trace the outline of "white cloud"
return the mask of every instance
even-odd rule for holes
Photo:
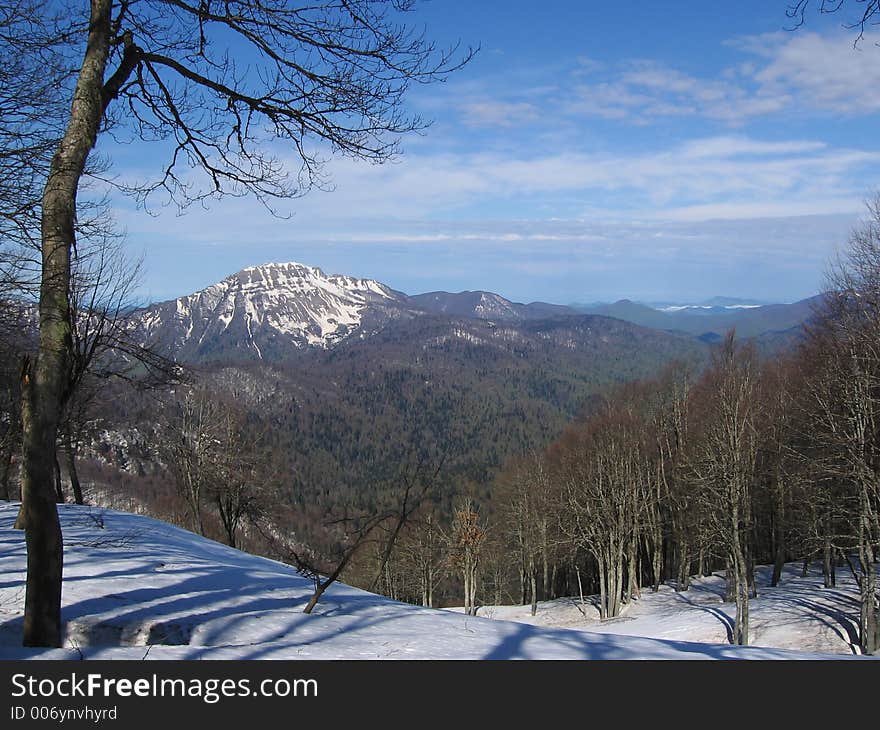
[[[791,103],[791,96],[779,86],[769,89],[755,88],[730,74],[722,74],[717,78],[699,78],[656,62],[639,61],[628,64],[629,68],[617,74],[612,80],[590,85],[581,85],[576,88],[574,97],[566,106],[571,112],[610,118],[625,119],[644,124],[658,117],[683,116],[699,116],[738,125],[748,119],[781,111]]]
[[[339,240],[373,240],[375,229],[363,230],[361,221],[383,221],[383,231],[388,232],[387,222],[404,223],[415,220],[499,220],[499,228],[521,216],[568,219],[588,214],[595,219],[674,219],[689,220],[859,212],[865,195],[880,184],[880,153],[835,147],[816,140],[761,140],[739,134],[695,139],[658,151],[634,153],[551,153],[531,156],[494,153],[430,154],[426,151],[411,154],[398,164],[373,166],[342,159],[333,160],[329,168],[336,189],[327,193],[317,191],[290,203],[291,221],[277,221],[249,200],[228,199],[205,215],[195,212],[182,218],[167,214],[157,218],[119,211],[120,220],[134,233],[162,238],[184,237],[200,241],[257,240],[270,242],[295,236]],[[443,241],[448,232],[427,228],[416,239],[408,229],[401,243]],[[468,233],[477,239],[483,232],[458,229],[455,240],[465,240]],[[518,229],[501,232],[522,236]]]
[[[879,36],[875,34],[867,36],[854,48],[852,34],[839,33],[828,36],[799,32],[785,35],[761,36],[746,44],[746,48],[766,58],[769,63],[754,73],[754,79],[766,94],[781,90],[792,94],[801,104],[845,114],[866,114],[880,110],[880,96],[877,92],[880,82],[880,50],[876,46]]]
[[[462,105],[461,110],[465,123],[472,126],[497,126],[506,127],[537,119],[538,111],[534,104],[526,102],[512,102],[484,100],[467,102]]]
[[[695,75],[654,60],[629,60],[612,67],[578,59],[569,84],[558,83],[527,91],[533,98],[525,103],[526,91],[514,89],[515,97],[506,99],[495,90],[458,104],[465,121],[473,126],[509,126],[535,122],[538,108],[553,108],[570,117],[593,117],[647,125],[658,118],[695,116],[739,127],[754,119],[797,109],[853,115],[870,114],[880,110],[880,51],[877,47],[880,34],[868,35],[854,49],[852,33],[839,31],[823,35],[813,32],[799,31],[757,35],[734,39],[724,43],[747,57],[731,66],[706,74]]]

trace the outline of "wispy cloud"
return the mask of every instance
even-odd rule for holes
[[[550,153],[533,155],[475,154],[412,155],[398,165],[377,168],[343,162],[332,167],[336,188],[332,195],[314,195],[298,202],[300,216],[415,217],[448,213],[483,216],[487,210],[505,209],[503,215],[512,215],[520,202],[547,203],[547,215],[568,217],[588,208],[606,217],[634,214],[638,217],[674,217],[680,211],[703,205],[706,217],[766,215],[769,202],[780,215],[804,211],[832,213],[857,211],[866,192],[866,180],[876,181],[880,152],[832,147],[818,140],[765,141],[744,136],[719,136],[687,141],[663,150],[640,153]],[[712,206],[724,206],[713,215]]]
[[[761,57],[766,63],[754,73],[754,79],[764,94],[788,93],[802,105],[849,115],[868,114],[880,110],[880,96],[876,93],[880,84],[880,66],[877,62],[876,47],[880,34],[867,34],[858,45],[854,47],[851,33],[825,36],[814,33],[764,35],[740,41],[741,47]]]
[[[485,126],[506,127],[532,121],[538,118],[539,114],[537,108],[534,104],[526,102],[512,102],[485,100],[465,102],[461,107],[461,113],[466,124],[474,126]]]
[[[880,84],[880,64],[876,64],[876,46],[880,34],[868,35],[854,48],[852,35],[841,31],[825,34],[803,31],[764,34],[732,39],[723,44],[743,55],[740,62],[696,76],[656,59],[633,59],[610,65],[577,58],[568,83],[554,83],[543,88],[542,104],[567,116],[621,120],[642,126],[662,118],[697,117],[739,127],[748,121],[797,109],[857,115],[880,111],[880,96],[875,92]],[[534,122],[536,105],[511,98],[483,98],[478,102],[466,99],[458,107],[465,120],[471,125],[528,124]],[[522,90],[510,89],[506,93],[522,96]]]

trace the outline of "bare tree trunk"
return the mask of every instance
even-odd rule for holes
[[[548,528],[547,518],[541,520],[540,526],[541,544],[542,570],[542,596],[544,600],[548,600],[551,596],[550,574],[549,561]]]
[[[194,514],[195,527],[199,535],[205,536],[205,531],[204,520],[200,503],[197,503],[193,506]]]
[[[53,458],[54,484],[55,488],[56,502],[59,504],[65,504],[65,499],[63,489],[60,465],[58,457],[57,446]]]
[[[585,605],[585,601],[583,588],[579,566],[575,563],[575,568],[581,606],[584,607]]]
[[[785,506],[784,493],[781,487],[777,483],[776,488],[776,499],[773,529],[774,549],[774,566],[771,581],[771,586],[776,587],[781,580],[785,562],[786,550],[786,546],[785,535],[786,531],[785,516]]]
[[[476,594],[477,576],[477,564],[475,560],[471,566],[471,579],[470,583],[471,589],[471,594],[470,601],[472,609],[472,615],[476,616],[477,612]]]
[[[543,600],[547,600],[551,598],[552,586],[550,579],[550,569],[546,547],[542,552],[542,596]]]
[[[404,503],[402,510],[397,516],[394,528],[393,528],[382,553],[377,571],[367,590],[370,592],[375,592],[381,577],[387,572],[386,570],[397,540],[403,527],[408,520],[409,514],[406,510],[406,504]],[[391,588],[386,577],[387,588]]]
[[[748,583],[744,561],[741,561],[737,578],[736,597],[736,616],[734,630],[734,644],[745,646],[749,644],[749,598]]]
[[[627,576],[626,603],[630,603],[635,598],[640,597],[639,578],[638,573],[637,562],[638,540],[634,538],[629,541],[627,552]]]
[[[880,647],[880,609],[876,592],[875,557],[871,537],[871,526],[867,511],[863,505],[862,522],[859,533],[859,558],[861,575],[860,584],[860,641],[862,653],[866,655],[874,655]],[[866,501],[864,493],[861,500]]]
[[[732,539],[731,567],[734,573],[734,585],[736,608],[736,614],[733,635],[733,643],[737,645],[749,645],[749,568],[742,544],[742,533],[738,525],[739,513],[735,510],[731,515],[732,527],[731,533]]]
[[[25,530],[27,553],[27,577],[23,642],[25,646],[61,646],[61,580],[63,565],[63,549],[62,536],[53,486],[52,461],[47,455],[54,452],[54,432],[51,439],[41,437],[52,427],[50,414],[42,414],[44,423],[35,427],[34,396],[28,367],[24,375],[24,392],[28,394],[22,405],[24,467],[22,477],[22,505],[16,524]]]
[[[529,581],[531,597],[531,615],[535,616],[537,612],[537,582],[534,569],[531,570],[529,575],[530,581]]]
[[[608,597],[607,574],[604,561],[600,558],[598,562],[599,572],[600,596],[600,619],[606,619],[608,616]]]
[[[339,577],[352,558],[358,545],[356,544],[346,552],[331,574],[322,582],[318,576],[315,582],[316,586],[315,590],[302,613],[310,614],[324,593]]]
[[[725,574],[726,578],[725,595],[724,602],[731,603],[736,602],[736,579],[734,573],[734,562],[732,557],[727,557]]]
[[[29,415],[23,422],[22,522],[25,528],[28,559],[23,642],[28,646],[61,646],[61,592],[63,557],[62,537],[52,482],[52,461],[60,417],[66,393],[71,343],[69,290],[70,284],[70,254],[75,241],[76,196],[88,155],[94,146],[103,114],[103,83],[111,31],[111,0],[92,0],[87,46],[77,81],[67,127],[52,160],[42,199],[42,273],[39,304],[39,342],[36,362],[24,366],[22,392]]]
[[[12,499],[12,497],[9,486],[12,467],[12,458],[14,450],[14,440],[11,433],[10,433],[4,443],[2,454],[0,457],[0,494],[2,494],[2,499],[8,501]]]
[[[76,450],[71,435],[66,433],[65,442],[65,450],[68,473],[75,504],[80,505],[84,504],[83,494],[77,471],[76,462]]]
[[[750,547],[745,547],[745,559],[747,582],[749,597],[752,598],[757,598],[758,594],[755,579],[754,561],[752,551]]]
[[[653,539],[652,562],[652,591],[656,593],[659,589],[662,580],[663,562],[663,542],[662,535],[658,522],[658,526],[655,530]]]
[[[627,544],[625,564],[624,567],[625,587],[623,592],[622,605],[626,605],[630,603],[634,595],[634,588],[635,556],[632,545],[632,540]]]
[[[680,548],[677,582],[677,591],[684,592],[689,590],[690,572],[690,558],[688,546],[684,543]]]
[[[836,572],[834,562],[834,554],[830,539],[826,537],[824,541],[823,552],[823,580],[825,588],[833,588],[836,584]]]
[[[323,594],[326,590],[328,586],[326,583],[319,581],[313,594],[310,598],[303,612],[306,614],[311,614],[311,613]]]

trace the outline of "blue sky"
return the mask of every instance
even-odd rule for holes
[[[880,50],[869,36],[854,50],[854,33],[840,28],[848,16],[809,16],[805,27],[789,32],[784,0],[750,0],[710,5],[698,1],[613,3],[434,0],[409,17],[442,44],[457,40],[482,47],[474,61],[443,84],[412,89],[408,109],[435,121],[424,135],[405,138],[401,158],[383,167],[340,159],[327,165],[335,190],[313,192],[282,207],[291,217],[274,219],[254,200],[230,199],[178,216],[174,209],[160,207],[148,216],[125,200],[116,206],[132,252],[145,255],[142,299],[164,299],[195,291],[249,264],[294,260],[342,273],[378,279],[402,291],[489,289],[519,301],[581,302],[620,299],[693,301],[719,294],[789,302],[819,291],[828,261],[864,212],[864,200],[880,188],[880,147],[875,134],[880,102]],[[115,154],[118,173],[159,164],[147,144]]]

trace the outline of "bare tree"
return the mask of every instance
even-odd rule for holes
[[[856,566],[851,565],[860,590],[860,642],[862,653],[873,654],[880,648],[880,597],[876,577],[876,564],[880,548],[880,379],[880,199],[874,199],[868,206],[869,216],[851,235],[848,247],[830,273],[824,308],[810,334],[806,349],[813,354],[814,367],[805,380],[809,400],[815,459],[825,476],[830,505],[821,511],[827,516],[822,529],[825,544],[831,545],[847,558],[855,552]]]
[[[856,45],[862,40],[868,27],[877,23],[875,19],[880,13],[880,0],[797,0],[786,7],[786,15],[795,22],[793,27],[797,28],[805,24],[808,11],[814,7],[819,14],[834,14],[840,11],[854,8],[854,13],[849,20],[844,23],[845,28],[857,31]]]
[[[619,616],[625,598],[635,594],[634,558],[638,544],[649,469],[646,456],[643,424],[624,409],[608,404],[600,416],[591,420],[583,431],[571,433],[563,445],[563,451],[559,460],[559,473],[565,505],[561,516],[563,528],[575,547],[591,555],[598,569],[600,618],[604,619]]]
[[[141,262],[127,257],[122,246],[122,237],[115,232],[107,219],[96,219],[89,224],[73,257],[70,293],[71,341],[67,395],[59,427],[58,448],[63,451],[75,504],[83,504],[83,497],[76,466],[77,452],[95,406],[101,399],[103,383],[109,379],[120,380],[139,388],[155,387],[179,379],[182,373],[180,366],[146,346],[136,336],[130,316],[135,288],[140,280]]]
[[[425,509],[423,506],[421,515],[418,511],[409,521],[409,528],[402,534],[400,549],[405,573],[413,576],[416,595],[421,604],[426,607],[433,607],[435,602],[435,589],[446,574],[443,556],[444,541],[437,514],[433,508]]]
[[[221,403],[218,407],[216,435],[219,447],[216,451],[211,469],[211,481],[208,486],[209,501],[216,507],[222,525],[226,542],[232,547],[239,547],[239,533],[244,521],[255,523],[263,517],[271,487],[277,480],[275,475],[270,471],[269,462],[261,452],[263,433],[256,432],[246,424],[244,416],[227,403]]]
[[[88,159],[103,128],[126,126],[136,138],[170,141],[171,158],[155,183],[141,186],[123,186],[142,200],[153,191],[164,190],[181,204],[211,196],[252,193],[263,200],[300,194],[320,181],[321,155],[335,152],[380,162],[394,155],[399,135],[423,127],[422,121],[402,113],[402,101],[410,84],[438,80],[467,60],[471,53],[443,53],[396,19],[397,13],[411,9],[411,1],[329,0],[299,5],[280,0],[239,0],[222,4],[184,0],[92,0],[87,17],[72,17],[64,37],[78,41],[82,52],[69,98],[71,103],[45,182],[41,204],[41,269],[38,356],[24,367],[22,514],[28,549],[28,581],[25,605],[24,644],[58,646],[61,640],[60,606],[62,566],[61,531],[53,495],[50,461],[67,392],[71,340],[69,291],[78,194]],[[292,178],[266,142],[285,141],[300,159],[300,171]],[[184,166],[202,172],[202,179],[182,176]],[[247,72],[235,59],[247,57]]]
[[[67,77],[59,46],[64,46],[64,39],[51,33],[55,18],[47,17],[46,4],[31,0],[0,0],[0,298],[4,298],[8,286],[18,295],[23,286],[32,287],[38,282],[39,262],[34,260],[33,253],[39,246],[38,236],[41,193],[52,152],[59,138],[65,103],[60,89]]]
[[[226,452],[226,446],[221,439],[224,427],[218,402],[204,389],[189,391],[180,402],[173,405],[163,445],[164,459],[171,471],[176,489],[187,508],[191,528],[200,534],[205,535],[203,505],[216,476],[219,461]]]
[[[749,601],[752,570],[750,537],[752,522],[752,495],[755,478],[758,443],[758,377],[756,357],[752,348],[737,345],[734,332],[730,332],[714,354],[712,364],[700,385],[698,396],[703,408],[701,438],[695,442],[689,466],[703,502],[703,507],[726,558],[728,583],[736,605],[736,613],[732,638],[734,644],[747,645],[749,640]]]
[[[500,502],[500,517],[507,526],[507,532],[513,543],[512,547],[518,556],[518,567],[521,603],[531,602],[532,616],[537,613],[539,567],[541,567],[543,595],[545,600],[551,597],[551,555],[555,546],[552,531],[558,521],[556,515],[558,507],[554,502],[549,468],[543,454],[534,453],[526,457],[519,459],[497,480],[493,497]]]
[[[464,607],[467,615],[476,615],[477,609],[476,597],[478,569],[482,548],[487,536],[486,528],[481,524],[480,515],[471,501],[467,499],[454,510],[451,529],[449,536],[449,557],[451,564],[459,570],[463,580],[464,600]]]
[[[369,585],[368,590],[373,593],[386,575],[386,568],[402,531],[435,487],[445,459],[439,458],[433,468],[428,462],[428,457],[424,454],[420,454],[410,470],[409,461],[401,471],[398,503],[394,509],[388,532],[374,577]],[[385,580],[386,589],[391,590],[390,581]]]

